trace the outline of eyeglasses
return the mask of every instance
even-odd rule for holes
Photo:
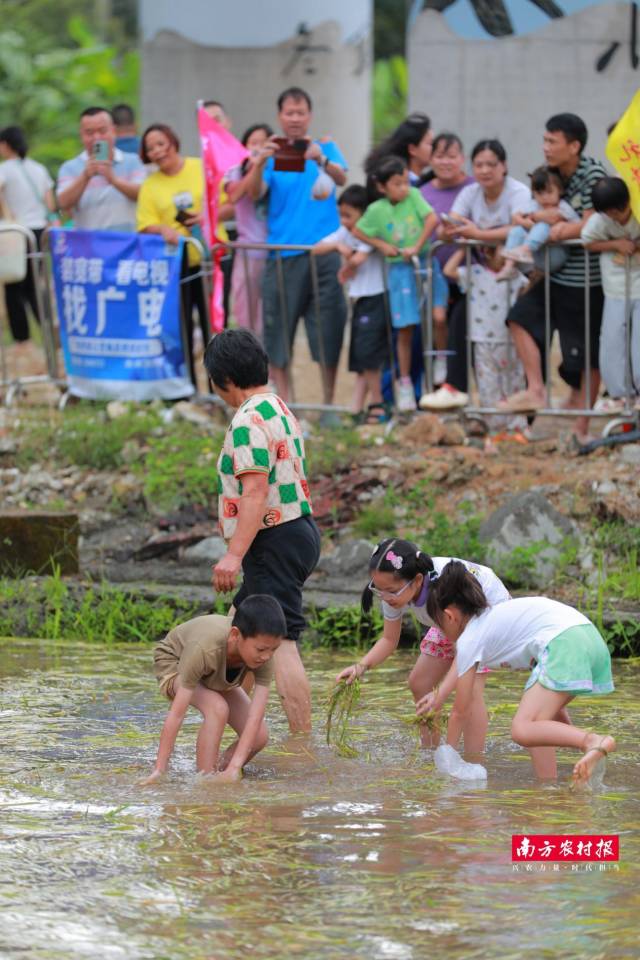
[[[416,576],[413,579],[406,583],[397,591],[383,590],[379,589],[373,585],[373,580],[370,581],[368,586],[371,592],[376,596],[381,598],[386,597],[391,598],[395,598],[401,595],[409,586],[415,582]]]

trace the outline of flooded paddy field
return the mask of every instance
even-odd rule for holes
[[[567,786],[576,753],[561,751],[559,783],[541,785],[533,779],[527,753],[510,742],[508,725],[526,676],[493,672],[486,687],[492,713],[486,759],[489,780],[480,784],[450,781],[436,774],[430,752],[419,749],[415,730],[403,721],[413,712],[405,680],[415,656],[405,651],[367,676],[353,724],[356,759],[339,758],[324,740],[325,701],[333,676],[350,661],[348,653],[311,652],[305,655],[314,691],[314,734],[310,737],[290,737],[274,693],[268,711],[272,740],[238,785],[218,785],[194,777],[196,714],[189,712],[168,777],[150,789],[136,784],[151,769],[166,708],[152,677],[151,648],[86,646],[9,640],[0,642],[0,957],[36,960],[147,960],[230,960],[241,957],[370,960],[421,960],[425,958],[619,958],[638,957],[640,777],[637,748],[640,713],[640,662],[615,661],[616,693],[575,702],[569,707],[576,722],[617,736],[618,752],[609,760],[603,784],[593,792],[572,793]],[[513,872],[510,835],[515,834],[620,834],[620,869],[571,869],[570,864],[533,864],[531,872]]]

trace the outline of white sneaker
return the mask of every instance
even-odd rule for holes
[[[396,399],[398,412],[410,412],[415,411],[417,407],[413,385],[410,380],[404,382],[401,379],[397,381],[396,390]]]
[[[601,397],[596,402],[594,408],[594,412],[607,413],[613,413],[620,412],[624,409],[625,405],[624,399],[621,399],[609,397]]]
[[[447,384],[445,384],[433,393],[423,395],[420,400],[419,405],[421,409],[430,410],[444,410],[458,408],[468,405],[469,401],[469,397],[467,393],[462,392]]]
[[[447,370],[446,358],[440,356],[436,356],[433,366],[433,381],[436,386],[443,384],[446,380]]]

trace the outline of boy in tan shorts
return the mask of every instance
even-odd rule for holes
[[[199,772],[216,775],[217,780],[230,783],[241,779],[243,765],[267,745],[268,735],[264,717],[273,670],[271,659],[286,632],[286,622],[280,604],[269,595],[252,595],[240,604],[233,617],[211,615],[198,617],[176,627],[155,647],[154,667],[161,691],[172,702],[162,730],[154,771],[141,784],[152,784],[165,773],[180,729],[189,706],[194,706],[203,716],[196,747],[196,765]],[[220,742],[227,722],[239,737],[219,759]],[[255,690],[251,700],[240,685],[249,671],[255,679]]]

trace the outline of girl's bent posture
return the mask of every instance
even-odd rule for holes
[[[232,618],[214,615],[198,617],[176,627],[155,648],[154,665],[161,692],[172,702],[162,730],[156,763],[153,772],[142,785],[153,783],[166,771],[175,742],[189,705],[196,707],[204,717],[197,739],[196,762],[198,771],[207,774],[217,772],[217,779],[230,782],[241,779],[243,764],[266,746],[268,735],[264,717],[273,670],[271,659],[286,632],[286,622],[280,604],[268,595],[254,595],[245,599]],[[220,742],[227,722],[239,736],[219,760]],[[240,685],[249,671],[255,678],[255,691],[251,700]]]
[[[409,677],[409,686],[416,701],[432,690],[448,674],[455,652],[452,645],[427,613],[427,598],[441,571],[452,558],[432,557],[419,550],[416,544],[400,539],[386,539],[380,543],[372,555],[369,566],[371,580],[363,592],[362,607],[366,613],[371,607],[374,595],[381,598],[384,621],[384,634],[358,663],[343,670],[337,677],[349,683],[369,669],[381,663],[396,650],[400,637],[403,614],[410,611],[428,629],[421,643],[421,653]],[[472,694],[472,705],[464,727],[465,751],[472,753],[483,752],[488,722],[488,717],[483,696],[487,670],[482,666],[475,677]],[[465,561],[460,563],[476,578],[492,604],[510,599],[506,587],[490,568]],[[438,736],[424,725],[421,733],[423,746],[437,746]]]
[[[573,770],[573,781],[587,783],[598,761],[616,749],[615,739],[570,725],[562,711],[576,695],[609,693],[613,690],[610,656],[606,644],[593,624],[574,608],[545,597],[518,598],[490,608],[477,579],[470,575],[463,564],[453,561],[445,567],[427,597],[427,611],[455,647],[456,657],[449,673],[438,690],[421,699],[417,705],[418,714],[440,709],[454,687],[456,692],[448,723],[447,742],[455,748],[471,708],[475,675],[478,665],[516,669],[533,668],[512,724],[512,739],[531,750],[535,773],[541,777],[556,777],[555,747],[574,747],[585,751]]]

